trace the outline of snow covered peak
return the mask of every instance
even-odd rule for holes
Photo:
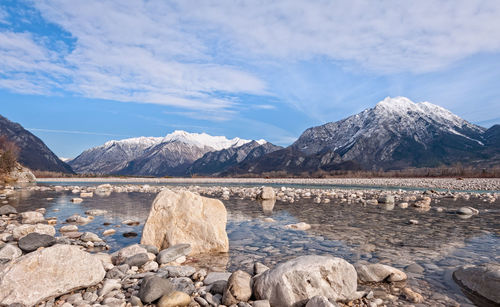
[[[416,103],[405,97],[387,97],[375,106],[374,111],[380,115],[395,115],[404,117],[411,116],[411,114],[418,114],[422,117],[428,118],[438,123],[444,124],[448,126],[469,126],[470,128],[477,129],[477,128],[443,107],[426,102],[422,102]]]
[[[399,96],[394,98],[388,97],[378,103],[377,104],[375,108],[379,110],[383,110],[397,112],[405,111],[409,110],[413,110],[416,108],[416,104],[409,99],[405,97],[404,97]]]
[[[241,139],[237,137],[232,139],[228,139],[224,136],[212,136],[208,134],[204,133],[189,133],[185,131],[181,130],[176,130],[163,138],[163,142],[170,142],[177,141],[188,144],[194,145],[198,147],[202,147],[207,146],[212,148],[216,150],[220,150],[235,146],[240,146],[247,143],[252,140]]]
[[[104,147],[110,147],[117,144],[130,146],[131,145],[136,145],[134,146],[140,145],[144,147],[147,147],[155,145],[160,143],[164,139],[161,137],[138,137],[134,138],[130,138],[119,140],[111,140],[107,142],[102,145]]]

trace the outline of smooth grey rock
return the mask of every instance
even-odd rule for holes
[[[140,286],[139,295],[142,302],[147,303],[151,303],[156,300],[165,295],[172,293],[175,289],[173,284],[169,280],[154,276],[143,279],[143,280]]]
[[[97,209],[90,209],[92,210],[88,210],[84,213],[87,215],[95,216],[99,216],[107,214],[108,212],[107,210]]]
[[[9,205],[5,205],[0,207],[0,215],[6,215],[13,214],[17,214],[17,210],[13,207]]]
[[[256,299],[267,299],[273,307],[290,306],[297,306],[306,304],[309,299],[319,294],[335,301],[348,299],[357,290],[357,274],[355,268],[345,260],[329,256],[302,256],[280,264],[273,268],[259,275],[254,278],[253,291]]]
[[[158,248],[156,246],[144,244],[140,244],[140,246],[146,249],[148,253],[151,253],[157,255],[159,252]]]
[[[127,264],[132,267],[133,266],[141,267],[143,265],[149,261],[149,258],[147,254],[145,253],[140,253],[127,258],[125,261],[125,264]]]
[[[160,269],[163,271],[167,271],[168,273],[168,277],[175,277],[173,278],[180,277],[189,277],[195,273],[196,271],[197,270],[193,267],[189,266],[166,266]]]
[[[227,281],[231,275],[231,273],[227,272],[209,272],[203,281],[205,285],[209,285],[217,281],[221,281],[220,280],[224,281],[228,282]]]
[[[178,291],[186,293],[190,295],[195,291],[195,287],[193,282],[190,278],[186,277],[181,277],[177,278],[174,278],[170,279],[170,280],[173,285],[175,290]]]
[[[358,276],[359,280],[366,282],[379,282],[386,281],[393,282],[406,280],[407,278],[406,274],[400,270],[389,266],[377,263],[378,264],[356,264],[355,266]]]
[[[41,247],[48,247],[53,245],[56,243],[56,239],[52,236],[44,234],[42,234],[34,232],[27,235],[21,238],[18,242],[18,244],[19,248],[25,252],[31,252],[36,250]]]
[[[479,306],[490,306],[486,304],[493,302],[500,305],[500,265],[495,263],[494,263],[477,266],[465,266],[460,268],[453,273],[453,278],[464,291],[464,292],[473,302]]]
[[[157,256],[157,261],[159,264],[163,264],[168,263],[174,261],[178,258],[188,255],[191,251],[191,245],[189,244],[179,244],[172,246],[159,252]]]

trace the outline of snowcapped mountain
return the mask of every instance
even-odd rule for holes
[[[472,124],[441,107],[427,102],[415,103],[404,97],[392,98],[388,97],[374,107],[342,120],[307,129],[292,146],[308,155],[329,150],[339,154],[343,161],[354,161],[368,169],[381,168],[401,168],[411,166],[436,166],[440,164],[448,164],[462,158],[470,157],[470,153],[480,151],[484,146],[483,134],[487,129]]]
[[[500,152],[498,143],[500,128],[495,126],[488,129],[472,124],[443,108],[427,102],[415,103],[404,97],[392,98],[388,97],[371,108],[336,122],[332,122],[305,130],[298,140],[288,147],[265,155],[248,163],[240,163],[230,170],[235,174],[276,174],[280,175],[313,173],[319,170],[327,171],[336,170],[356,170],[403,169],[409,167],[434,167],[442,165],[449,165],[459,162],[463,165],[490,166],[495,163],[500,163]]]
[[[183,131],[177,130],[163,137],[142,137],[108,141],[103,145],[86,150],[76,158],[69,162],[75,171],[79,173],[112,174],[154,176],[177,175],[184,175],[186,169],[196,160],[202,157],[205,153],[241,146],[252,141],[238,138],[228,139],[223,136],[212,136],[205,133],[190,133]],[[261,143],[265,143],[264,139],[259,141]]]

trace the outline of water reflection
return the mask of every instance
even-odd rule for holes
[[[276,202],[276,200],[274,199],[270,199],[268,200],[259,200],[260,205],[261,204],[264,214],[269,216],[272,215],[274,206]]]

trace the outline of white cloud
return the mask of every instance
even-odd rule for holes
[[[496,52],[500,50],[500,1],[467,0],[453,1],[448,0],[436,1],[432,0],[414,1],[311,1],[289,0],[263,1],[185,1],[178,1],[184,13],[204,24],[213,24],[231,35],[232,43],[236,43],[242,53],[271,56],[288,60],[309,58],[313,56],[325,56],[331,59],[353,61],[363,66],[383,73],[404,71],[423,72],[436,70],[464,57],[480,52]]]
[[[122,101],[161,104],[189,109],[184,115],[222,120],[247,107],[236,102],[232,97],[240,94],[271,95],[263,76],[258,77],[259,66],[306,60],[319,57],[342,63],[346,67],[360,66],[382,74],[405,72],[421,73],[438,70],[467,56],[483,52],[498,52],[500,48],[500,1],[461,0],[457,1],[343,1],[253,0],[241,1],[223,0],[191,1],[124,1],[120,0],[88,1],[41,0],[31,2],[46,20],[57,25],[72,36],[75,43],[62,52],[51,51],[46,37],[38,37],[33,33],[0,31],[0,86],[18,92],[38,94],[53,94],[60,90],[68,91],[85,97]],[[0,22],[5,19],[5,11],[0,11]],[[269,108],[265,103],[254,108]]]

